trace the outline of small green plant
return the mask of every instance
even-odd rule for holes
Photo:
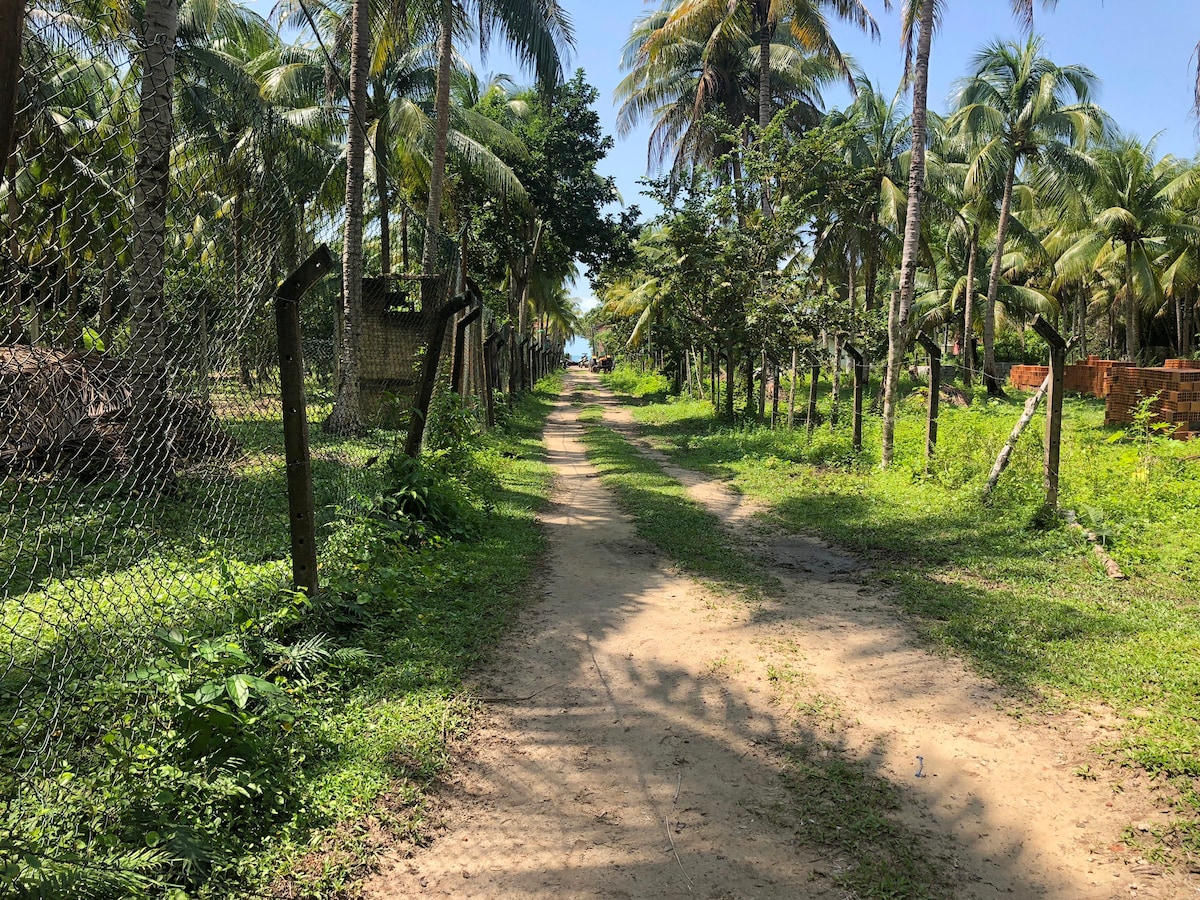
[[[1108,443],[1114,443],[1124,440],[1139,444],[1146,444],[1156,437],[1168,437],[1180,427],[1177,423],[1158,421],[1158,414],[1155,408],[1161,398],[1161,391],[1150,395],[1141,397],[1132,411],[1132,423],[1126,428],[1109,436]]]

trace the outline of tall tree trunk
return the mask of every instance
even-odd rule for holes
[[[25,10],[25,0],[0,0],[0,159],[7,160],[16,142],[15,126],[21,68],[21,48]]]
[[[337,392],[333,410],[322,425],[327,432],[335,434],[354,434],[363,431],[360,396],[359,331],[362,325],[362,301],[363,261],[362,256],[364,173],[366,137],[365,131],[368,69],[369,65],[369,5],[367,0],[355,0],[352,9],[349,99],[350,109],[347,152],[346,203],[342,268],[342,322]]]
[[[770,426],[773,431],[778,426],[780,407],[780,386],[779,382],[780,370],[778,363],[772,362],[772,408],[770,422]]]
[[[427,209],[422,264],[422,275],[435,275],[438,265],[438,237],[440,233],[446,159],[449,137],[451,70],[453,47],[453,31],[455,0],[440,0],[442,12],[438,52],[438,67],[435,106],[435,138],[429,184],[429,200]]]
[[[764,16],[759,37],[759,127],[765,130],[771,121],[771,28]],[[765,180],[760,187],[761,209],[764,219],[770,216],[770,201],[768,184]]]
[[[520,289],[518,297],[518,323],[519,333],[525,334],[528,329],[529,303],[529,292],[534,271],[543,241],[546,229],[546,223],[538,219],[532,240],[532,246],[522,261],[520,266],[521,278]]]
[[[749,345],[746,349],[745,371],[747,399],[745,409],[745,413],[747,420],[752,419],[755,413],[755,379],[754,377],[755,355]]]
[[[790,373],[790,381],[788,395],[787,427],[790,432],[794,428],[795,416],[795,403],[797,383],[798,348],[793,346],[792,351]]]
[[[21,293],[21,279],[19,270],[20,250],[18,227],[20,208],[16,190],[16,180],[18,169],[16,141],[7,157],[8,198],[7,202],[8,222],[7,249],[8,259],[4,269],[7,274],[7,282],[4,286],[4,295],[8,301],[8,306],[5,311],[6,319],[7,343],[16,343],[20,341],[25,332]]]
[[[734,414],[734,385],[736,378],[735,351],[735,343],[731,338],[726,345],[726,374],[725,397],[725,413],[727,418],[732,421]]]
[[[878,266],[878,209],[873,205],[869,219],[870,230],[864,256],[864,310],[868,314],[875,310],[876,303],[876,297]],[[878,195],[880,184],[876,184],[874,194]]]
[[[832,355],[831,382],[830,425],[831,432],[838,425],[841,384],[841,371],[840,367],[841,345],[841,335],[835,335]]]
[[[1175,356],[1179,357],[1183,356],[1182,344],[1181,339],[1182,334],[1181,317],[1181,305],[1177,295],[1173,293],[1169,301],[1171,325],[1168,329],[1170,337],[1170,342],[1173,348]]]
[[[995,350],[995,317],[1007,232],[1011,215],[1011,204],[1017,161],[1015,152],[1008,164],[997,229],[996,244],[989,279],[983,326],[984,352],[984,380],[989,396],[1003,396],[1003,391],[996,371]]]
[[[383,107],[376,125],[375,158],[376,180],[380,213],[380,256],[381,274],[386,277],[390,275],[392,270],[391,259],[390,189],[388,171],[388,152],[390,124],[386,93],[381,84],[375,89],[382,93]]]
[[[888,362],[885,378],[881,457],[881,464],[885,469],[893,460],[895,420],[898,402],[899,376],[906,349],[908,322],[915,291],[915,282],[925,175],[925,149],[927,125],[927,100],[930,56],[935,0],[921,0],[920,29],[914,75],[912,117],[913,134],[910,164],[906,218],[900,277],[900,288],[894,316],[889,316],[889,339]]]
[[[402,254],[402,265],[403,271],[407,274],[410,269],[409,226],[409,205],[405,202],[402,207],[401,212],[401,232]]]
[[[766,387],[768,372],[768,362],[765,347],[761,352],[761,368],[759,380],[758,395],[758,414],[760,421],[765,419],[766,409]]]
[[[66,304],[65,319],[63,330],[64,337],[63,341],[65,346],[78,350],[83,348],[83,324],[80,313],[80,301],[82,289],[81,280],[73,265],[67,263],[64,267],[64,283]]]
[[[1080,349],[1083,357],[1086,359],[1089,354],[1087,336],[1087,304],[1086,295],[1081,284],[1076,293],[1076,302],[1078,322],[1078,337]]]
[[[131,327],[135,374],[132,393],[132,483],[145,489],[171,480],[171,456],[167,433],[168,380],[164,310],[166,214],[170,179],[170,156],[173,139],[172,99],[178,12],[176,0],[147,0],[144,14],[142,67],[132,220]]]
[[[974,387],[976,363],[974,349],[974,311],[975,287],[979,240],[979,225],[972,226],[969,247],[966,280],[966,289],[964,293],[964,326],[963,349],[964,372],[963,377],[964,386],[968,392]]]
[[[720,356],[718,347],[714,345],[709,348],[710,362],[710,395],[712,404],[714,408],[714,413],[718,412],[720,408],[719,383],[720,376],[719,372]]]
[[[1132,266],[1133,256],[1132,242],[1127,241],[1125,247],[1126,349],[1128,360],[1137,363],[1141,352],[1140,325],[1140,314],[1133,288]]]
[[[814,355],[810,368],[810,379],[808,401],[806,413],[806,428],[809,438],[811,438],[817,423],[818,412],[817,408],[820,373],[821,369],[819,358]]]
[[[1189,298],[1185,297],[1181,302],[1182,311],[1181,328],[1181,352],[1183,356],[1187,356],[1191,353],[1192,345],[1192,331],[1193,317],[1195,302],[1194,298]]]
[[[235,315],[242,316],[245,311],[242,298],[244,263],[242,222],[243,218],[243,192],[239,190],[235,197],[231,215],[232,235],[233,286],[232,296]],[[253,341],[251,335],[243,334],[239,336],[238,359],[239,379],[243,388],[248,391],[253,387],[251,349]],[[341,323],[342,317],[337,322]]]
[[[98,320],[100,338],[106,350],[111,352],[116,318],[116,313],[113,295],[116,274],[115,267],[115,260],[111,246],[106,243],[101,250],[101,262],[103,270]]]

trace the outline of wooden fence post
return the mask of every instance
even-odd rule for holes
[[[293,579],[295,589],[314,597],[319,587],[317,561],[315,509],[304,376],[304,365],[299,304],[305,292],[333,268],[333,259],[327,246],[323,244],[276,290],[275,308],[280,368],[280,378]]]
[[[923,332],[919,332],[916,338],[928,354],[930,374],[929,378],[930,388],[928,407],[927,427],[925,453],[926,465],[932,460],[935,452],[937,440],[941,377],[941,349],[933,339]]]
[[[1045,506],[1051,510],[1058,509],[1059,471],[1061,447],[1062,414],[1066,360],[1068,345],[1066,341],[1053,326],[1039,314],[1031,323],[1033,329],[1050,346],[1050,368],[1047,401],[1047,424],[1045,436],[1044,481],[1046,495]]]
[[[483,350],[483,364],[485,411],[485,424],[488,429],[495,427],[495,401],[494,394],[499,381],[499,366],[498,353],[503,341],[503,336],[501,332],[495,332],[485,339]]]
[[[866,368],[865,359],[862,353],[850,343],[844,343],[843,350],[854,360],[854,384],[852,424],[853,432],[852,442],[854,451],[859,453],[862,449],[862,428],[864,397],[866,378]]]
[[[440,364],[442,347],[450,319],[460,311],[475,302],[483,302],[478,294],[469,289],[469,293],[454,298],[433,313],[428,338],[429,342],[423,359],[421,377],[418,383],[418,391],[414,401],[404,452],[413,459],[419,455],[425,427]]]
[[[482,302],[477,302],[475,307],[456,323],[456,329],[451,379],[451,386],[453,391],[461,396],[465,394],[464,378],[465,358],[465,341],[467,329],[481,317],[483,309]]]

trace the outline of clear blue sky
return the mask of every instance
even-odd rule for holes
[[[1082,64],[1092,69],[1102,81],[1099,101],[1123,129],[1146,138],[1160,132],[1159,151],[1192,158],[1198,150],[1194,119],[1190,115],[1194,77],[1193,51],[1200,38],[1200,1],[1182,0],[1062,0],[1055,11],[1037,13],[1035,29],[1045,37],[1047,55],[1060,64]],[[615,135],[616,109],[611,99],[619,78],[620,49],[635,17],[653,7],[639,0],[561,0],[574,22],[578,45],[570,68],[582,67],[600,92],[599,111],[606,131]],[[966,72],[971,56],[988,40],[1019,37],[1007,0],[949,0],[941,31],[935,36],[931,65],[930,106],[944,110],[954,81]],[[865,0],[882,28],[881,40],[875,43],[842,22],[833,22],[837,42],[883,90],[891,91],[900,80],[903,58],[899,43],[899,11],[883,12],[882,0]],[[643,128],[619,143],[601,167],[602,173],[614,177],[627,204],[640,202],[638,179],[646,173],[648,129]],[[487,61],[479,63],[479,73],[504,72],[528,80],[497,46]],[[849,101],[848,91],[836,90],[826,97],[827,107],[843,105]],[[253,7],[265,12],[269,2],[254,0]],[[578,286],[586,296],[586,283]]]

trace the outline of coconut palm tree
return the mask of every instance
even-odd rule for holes
[[[1093,72],[1081,66],[1058,66],[1042,55],[1044,42],[1034,35],[1024,42],[995,42],[983,48],[973,59],[974,73],[959,83],[956,108],[948,126],[965,145],[974,149],[967,177],[968,191],[980,189],[995,183],[997,173],[1004,172],[996,237],[984,314],[984,376],[989,395],[1002,393],[995,367],[994,317],[1017,172],[1022,165],[1058,170],[1074,181],[1088,177],[1091,165],[1085,149],[1090,139],[1104,131],[1106,116],[1091,100],[1097,80]]]
[[[621,69],[628,73],[613,93],[621,105],[618,114],[618,136],[625,136],[643,120],[653,122],[647,162],[654,169],[670,159],[669,173],[676,184],[694,167],[713,167],[719,159],[728,159],[729,171],[720,174],[723,180],[740,180],[740,157],[731,152],[726,133],[757,117],[760,103],[759,57],[752,35],[735,23],[723,28],[719,35],[693,36],[682,34],[668,44],[661,39],[662,29],[679,0],[665,0],[659,8],[636,19],[623,49]],[[823,88],[842,76],[845,61],[828,55],[807,53],[789,31],[776,35],[769,58],[772,71],[769,102],[773,109],[791,109],[790,126],[797,131],[816,125],[821,117]]]
[[[758,54],[758,125],[765,129],[773,115],[772,88],[772,47],[778,30],[785,26],[798,48],[809,54],[827,56],[836,61],[853,88],[852,73],[833,39],[826,16],[827,11],[878,38],[879,27],[861,0],[674,0],[670,12],[649,42],[648,51],[653,57],[661,46],[683,39],[704,41],[707,50],[719,50],[731,32],[740,32],[756,39]],[[885,7],[890,7],[890,0],[885,0]]]
[[[363,263],[362,256],[364,174],[367,120],[367,87],[370,59],[369,0],[353,0],[351,18],[350,57],[348,94],[349,108],[342,273],[342,306],[337,393],[334,406],[322,426],[327,432],[335,434],[355,434],[363,430],[360,407],[358,333],[361,324]]]
[[[901,42],[907,47],[913,93],[912,116],[913,137],[899,287],[889,317],[889,353],[884,389],[884,416],[882,432],[881,465],[886,469],[893,458],[895,414],[899,384],[899,371],[907,347],[909,322],[915,289],[915,272],[918,255],[925,170],[928,76],[933,34],[946,0],[906,0],[903,12],[904,25]],[[1034,0],[1009,0],[1014,14],[1025,27],[1031,26],[1034,12]],[[1043,7],[1053,7],[1058,0],[1042,0]]]
[[[533,68],[541,85],[547,88],[559,82],[564,74],[564,55],[573,45],[573,33],[569,17],[556,0],[435,0],[438,16],[438,64],[434,110],[435,129],[429,179],[429,192],[421,273],[428,276],[436,273],[438,263],[437,252],[443,209],[446,161],[450,138],[452,69],[455,35],[466,32],[466,22],[473,20],[478,23],[481,44],[485,50],[491,40],[500,37],[507,43],[521,62]]]
[[[868,208],[859,212],[858,218],[864,235],[863,261],[864,265],[864,309],[869,313],[875,309],[879,267],[888,244],[893,243],[896,231],[902,224],[905,199],[902,187],[902,162],[909,149],[909,122],[900,109],[901,95],[899,91],[889,100],[865,76],[856,80],[857,93],[854,101],[844,113],[830,117],[830,124],[836,125],[843,121],[854,124],[852,136],[846,147],[846,160],[853,168],[869,176],[871,202]]]
[[[1059,261],[1059,270],[1066,276],[1081,276],[1090,270],[1120,271],[1125,314],[1126,357],[1139,362],[1143,351],[1142,330],[1143,312],[1160,308],[1164,299],[1163,276],[1170,266],[1173,248],[1200,245],[1200,226],[1186,216],[1176,200],[1197,187],[1200,171],[1183,165],[1172,156],[1154,159],[1154,140],[1147,145],[1132,136],[1121,136],[1095,151],[1097,178],[1092,188],[1089,215],[1090,226]]]
[[[765,130],[774,113],[772,86],[772,45],[778,30],[784,25],[799,49],[809,55],[823,55],[834,61],[853,86],[853,75],[832,37],[825,14],[827,10],[878,37],[878,26],[861,0],[676,0],[661,26],[651,35],[646,48],[651,59],[657,55],[661,46],[673,44],[681,39],[704,43],[704,60],[712,54],[725,55],[730,37],[744,35],[757,42],[757,124]],[[765,185],[760,193],[763,216],[770,212],[769,192]]]

